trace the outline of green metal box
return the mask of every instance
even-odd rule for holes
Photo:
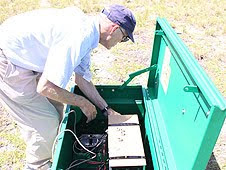
[[[226,115],[225,108],[226,104],[224,99],[184,44],[169,24],[165,19],[157,18],[153,49],[150,67],[136,72],[129,75],[129,79],[122,85],[102,85],[96,86],[100,94],[113,109],[123,114],[138,114],[145,153],[147,165],[143,167],[138,167],[134,169],[177,170],[201,170],[205,169],[225,119]],[[84,134],[103,134],[107,128],[107,119],[99,111],[96,119],[87,124],[85,122],[85,117],[79,109],[73,106],[67,106],[65,117],[62,123],[61,130],[56,147],[53,161],[52,170],[59,169],[67,169],[74,160],[83,159],[73,152],[75,137],[64,129],[69,129],[75,132],[78,137]],[[145,72],[150,72],[147,87],[139,86],[128,86],[128,83],[136,76]],[[93,164],[88,165],[84,163],[70,169],[97,169],[102,167]],[[76,85],[72,90],[75,94],[82,94]],[[96,161],[101,160],[101,154],[96,159]],[[103,161],[107,162],[108,158],[105,156]],[[70,114],[74,110],[77,114]],[[131,168],[118,168],[121,169],[133,169]]]

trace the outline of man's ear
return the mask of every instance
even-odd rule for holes
[[[112,32],[116,32],[114,31],[117,30],[119,27],[120,26],[114,23],[111,25],[111,28],[110,35],[114,33]]]

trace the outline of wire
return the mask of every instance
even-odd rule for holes
[[[74,150],[76,149],[82,152],[83,150],[79,148],[76,146],[77,144],[75,141],[73,144],[73,151],[76,155],[77,154],[79,153]]]
[[[56,137],[54,141],[54,143],[52,149],[52,158],[53,156],[54,148],[56,141],[61,134],[65,132],[71,132],[77,141],[83,149],[92,154],[96,156],[96,153],[93,152],[84,147],[83,145],[79,140],[74,132],[69,129],[64,129],[66,130],[61,131]]]
[[[86,162],[90,161],[90,160],[94,159],[96,157],[96,154],[92,157],[88,159],[82,161],[82,162],[79,162],[80,163],[74,164],[75,162],[79,161],[79,160],[76,160],[71,163],[70,166],[66,170],[72,169],[71,168],[73,168],[73,167],[77,166]],[[81,158],[80,160],[82,160]],[[73,165],[74,164],[74,165]]]
[[[60,133],[61,128],[62,124],[66,116],[64,116],[59,125],[59,127],[58,127],[58,133]],[[70,113],[75,113],[75,111],[74,110],[72,110],[68,113],[68,116]],[[76,115],[75,115],[75,121],[76,121]],[[74,126],[74,131],[75,131],[75,126]],[[66,114],[65,114],[66,115]],[[75,124],[74,124],[75,125]]]
[[[58,138],[61,133],[60,131],[61,129],[62,124],[66,116],[65,115],[67,114],[65,114],[59,125],[58,130],[58,134],[55,138],[52,146],[52,160],[51,161],[53,162],[54,155],[54,151],[56,143],[56,142]],[[71,110],[68,114],[72,113],[72,112]]]
[[[87,162],[88,164],[97,165],[101,164],[101,165],[105,162],[92,161]]]
[[[83,145],[79,140],[74,132],[69,129],[64,129],[66,130],[61,131],[56,137],[53,144],[52,149],[52,160],[54,157],[54,152],[56,141],[57,141],[59,137],[62,133],[68,131],[66,132],[71,132],[77,141],[81,146],[83,149],[92,154],[96,156],[97,155],[93,152],[84,147]],[[59,127],[59,131],[60,131],[62,124],[62,123],[65,118],[65,116],[60,123]],[[72,111],[71,111],[67,114],[74,113],[75,113],[73,109]],[[75,131],[75,126],[74,129]],[[74,152],[74,149],[73,150]]]
[[[58,134],[55,139],[52,147],[52,160],[54,157],[54,151],[56,143],[60,135],[65,132],[69,132],[74,136],[76,140],[73,145],[73,149],[74,153],[76,153],[74,149],[75,146],[78,149],[75,145],[77,141],[80,146],[86,151],[87,151],[87,153],[93,154],[93,157],[89,158],[90,159],[81,159],[73,161],[66,170],[68,170],[74,167],[84,163],[87,162],[90,164],[98,164],[104,163],[101,166],[102,168],[105,164],[106,163],[94,161],[90,162],[88,162],[96,157],[96,153],[92,152],[95,149],[100,146],[100,145],[103,141],[104,140],[100,140],[92,150],[87,149],[80,141],[76,135],[72,130],[68,129],[66,129],[60,132],[63,121],[65,119],[65,115],[64,117],[60,123],[59,125]],[[67,114],[74,113],[75,113],[74,109]],[[99,139],[101,139],[107,134],[105,134]],[[76,114],[75,116],[75,122],[76,120]],[[75,130],[75,124],[74,126],[74,132]],[[77,163],[78,161],[81,161],[81,162]],[[108,130],[104,131],[107,132],[107,131]],[[75,162],[76,163],[76,164],[74,164]],[[84,160],[82,161],[81,160]]]
[[[106,137],[106,134],[103,134],[100,139],[100,141],[101,142],[97,143],[95,147],[90,150],[93,151],[101,145],[99,144],[101,144],[105,141],[101,138]]]
[[[101,170],[105,165],[105,163],[104,163],[98,167],[98,170]]]
[[[104,162],[103,163],[103,164],[98,167],[98,170],[101,170],[102,168],[105,169],[107,167],[105,167],[107,162],[108,162],[109,159],[108,159]]]
[[[101,138],[108,136],[106,135],[108,134],[104,134],[98,139],[97,140],[97,144],[89,151],[93,151],[101,145],[104,141],[105,140]],[[79,153],[75,151],[77,150],[74,149],[76,149],[82,152],[83,150],[75,145],[77,145],[76,141],[75,143],[74,141],[73,148],[73,152],[77,154]],[[81,140],[81,136],[79,139]]]
[[[73,144],[73,152],[77,154],[78,153],[74,150],[76,149],[82,152],[83,152],[83,149],[82,149],[78,147],[77,146],[76,140]],[[97,143],[94,147],[94,149],[92,148],[91,151],[93,151],[93,150],[98,147],[99,143],[103,142],[101,141],[99,141],[103,136],[99,139],[97,139]],[[81,136],[80,135],[79,140],[81,140]]]

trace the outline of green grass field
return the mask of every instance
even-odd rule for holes
[[[93,56],[102,52],[110,56],[115,56],[114,61],[111,67],[105,70],[113,76],[105,79],[97,76],[99,75],[94,73],[93,82],[96,84],[116,84],[120,83],[127,78],[128,74],[139,69],[147,67],[150,63],[150,58],[152,47],[155,25],[157,16],[166,18],[176,31],[179,32],[182,39],[189,48],[201,65],[213,81],[224,97],[226,97],[226,84],[225,79],[226,71],[226,50],[225,46],[226,42],[226,0],[210,0],[206,1],[202,0],[183,0],[179,1],[175,0],[109,0],[36,0],[1,0],[0,3],[0,24],[9,17],[20,13],[34,9],[52,7],[61,8],[69,6],[76,6],[80,8],[86,13],[98,13],[104,6],[115,3],[123,4],[131,9],[134,13],[137,20],[137,26],[135,30],[135,37],[136,43],[119,44],[108,52],[102,47],[100,47],[92,53]],[[12,130],[15,126],[6,115],[0,122],[0,169],[22,169],[25,157],[24,151],[25,145],[19,134],[18,130]],[[102,68],[97,68],[98,65],[94,62],[92,66],[92,71]],[[226,160],[223,160],[219,167],[226,168]],[[140,83],[136,79],[133,83]],[[3,128],[9,126],[13,128]]]

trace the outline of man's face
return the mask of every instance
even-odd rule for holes
[[[100,42],[102,45],[108,49],[110,49],[116,45],[116,44],[120,42],[124,42],[128,41],[128,37],[124,29],[123,30],[120,26],[116,25],[114,26],[116,27],[112,27],[111,31],[110,29],[105,39],[101,39],[103,40]]]

